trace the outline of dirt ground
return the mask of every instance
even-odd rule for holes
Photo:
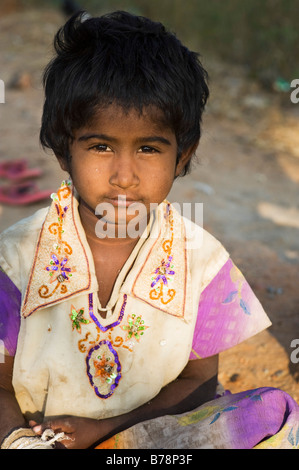
[[[202,142],[198,150],[198,162],[191,174],[175,183],[170,199],[176,202],[203,202],[204,227],[221,240],[250,283],[271,319],[273,324],[270,329],[221,355],[219,378],[224,386],[234,392],[261,386],[273,386],[288,391],[299,403],[299,364],[291,361],[292,341],[299,338],[299,210],[298,201],[299,179],[299,105],[290,104],[290,94],[267,93],[246,76],[244,68],[229,66],[214,59],[206,58],[203,53],[204,63],[210,73],[211,97],[204,119]],[[52,55],[52,36],[65,19],[61,13],[54,10],[37,11],[33,10],[0,15],[0,78],[5,82],[5,103],[0,105],[0,160],[27,158],[31,166],[42,168],[43,174],[37,181],[38,187],[55,191],[64,177],[53,156],[43,152],[39,145],[38,138],[42,105],[41,71]],[[0,205],[0,231],[21,219],[47,204],[42,202],[21,208]],[[299,362],[299,350],[295,357]]]

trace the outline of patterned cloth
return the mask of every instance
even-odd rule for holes
[[[299,449],[299,406],[288,394],[280,390],[272,388],[261,388],[234,394],[228,393],[221,397],[203,405],[194,411],[174,416],[166,416],[147,421],[136,425],[106,441],[97,447],[97,449],[254,449]]]
[[[191,354],[189,359],[205,358],[219,353],[235,345],[239,344],[246,339],[254,335],[259,324],[265,321],[262,307],[240,270],[235,266],[231,259],[229,259],[201,294],[200,298]],[[267,326],[271,326],[269,321]]]

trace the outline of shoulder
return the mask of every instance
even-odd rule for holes
[[[36,246],[42,226],[48,212],[48,208],[42,208],[29,217],[22,219],[4,231],[0,235],[0,265],[4,271],[19,289],[22,288],[19,274],[21,265],[26,270],[28,265],[30,270],[30,268]]]
[[[185,229],[186,243],[189,265],[191,273],[196,272],[199,268],[204,274],[202,281],[202,289],[210,282],[229,259],[229,254],[225,248],[219,240],[201,226],[195,223],[186,217],[182,217],[184,223]]]
[[[0,234],[0,238],[1,244],[11,239],[16,242],[20,239],[22,239],[24,235],[40,230],[41,227],[49,210],[48,206],[37,211],[32,215],[26,218],[24,218],[14,224],[5,230]]]

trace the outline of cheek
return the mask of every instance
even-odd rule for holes
[[[95,171],[90,171],[88,166],[83,163],[83,159],[80,158],[80,155],[72,155],[70,163],[70,169],[69,173],[76,188],[79,193],[83,190],[92,186],[92,181],[94,177]]]
[[[147,187],[147,190],[152,196],[154,198],[161,201],[165,199],[169,192],[173,184],[174,178],[174,169],[170,169],[166,166],[158,169],[152,170],[147,172],[145,176],[144,181],[143,188]]]
[[[152,175],[152,177],[162,181],[166,181],[168,180],[173,181],[175,176],[176,164],[176,157],[172,154],[168,155],[166,154],[150,164],[148,164],[146,168],[144,168],[146,176]]]
[[[92,160],[83,152],[78,151],[76,152],[74,151],[71,155],[70,163],[70,167],[72,174],[72,176],[80,179],[81,178],[86,179],[84,178],[92,179],[92,178],[96,171],[96,167]]]

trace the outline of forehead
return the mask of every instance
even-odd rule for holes
[[[85,126],[81,130],[85,129],[94,130],[101,130],[101,132],[124,133],[142,133],[146,135],[159,132],[159,133],[168,134],[168,136],[174,135],[174,133],[167,121],[165,116],[161,110],[153,106],[149,106],[139,110],[132,108],[125,109],[124,107],[116,104],[111,104],[104,107],[97,108],[93,116]]]

